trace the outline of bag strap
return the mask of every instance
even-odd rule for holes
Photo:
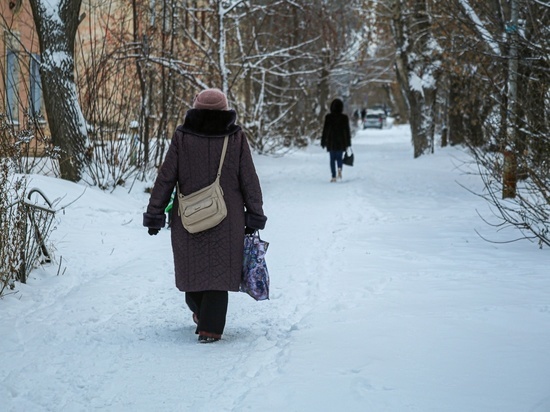
[[[221,172],[225,157],[227,149],[228,143],[228,137],[230,136],[226,135],[224,139],[224,143],[220,160],[219,169],[218,167],[217,178],[215,179],[219,179],[221,175]]]
[[[229,135],[226,135],[224,139],[224,143],[221,156],[219,165],[216,178],[215,181],[219,180],[221,176],[221,172],[223,165],[227,149]],[[176,183],[176,187],[178,198],[180,194],[179,186],[179,182]]]

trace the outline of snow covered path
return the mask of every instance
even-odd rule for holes
[[[150,237],[140,223],[148,197],[139,186],[129,194],[121,189],[111,195],[89,188],[79,200],[58,214],[56,264],[35,271],[27,285],[0,301],[0,395],[2,411],[361,411],[400,412],[550,412],[550,280],[548,252],[526,242],[496,245],[479,239],[474,228],[496,240],[509,240],[516,233],[494,233],[477,217],[476,208],[490,217],[486,204],[457,185],[456,181],[479,190],[476,177],[464,175],[454,166],[466,158],[461,151],[449,148],[413,161],[408,128],[360,131],[353,141],[356,165],[345,169],[343,182],[329,183],[328,154],[316,146],[281,158],[255,157],[263,188],[268,225],[260,236],[271,243],[267,256],[272,285],[270,302],[255,302],[245,294],[231,294],[226,332],[221,343],[197,345],[194,325],[181,293],[174,288],[169,231]],[[35,181],[51,198],[64,197],[59,204],[68,204],[85,190],[81,186],[36,176]]]

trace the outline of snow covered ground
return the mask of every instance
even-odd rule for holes
[[[191,316],[174,284],[168,230],[150,238],[140,219],[149,198],[137,184],[131,192],[121,187],[114,194],[36,175],[32,181],[52,199],[60,198],[58,208],[84,195],[57,214],[57,229],[53,234],[56,262],[33,272],[27,285],[18,285],[18,292],[0,300],[0,411],[199,411],[550,412],[550,253],[528,242],[501,244],[484,242],[474,230],[497,242],[516,238],[517,232],[495,232],[478,218],[476,209],[490,220],[488,206],[457,183],[481,191],[479,179],[456,168],[467,158],[460,149],[446,148],[413,161],[408,128],[401,126],[388,129],[359,131],[353,141],[356,165],[344,169],[344,181],[329,184],[328,154],[316,146],[280,158],[254,157],[263,187],[268,226],[260,235],[270,243],[267,259],[272,284],[270,301],[256,302],[243,293],[231,294],[226,332],[221,343],[198,345]]]

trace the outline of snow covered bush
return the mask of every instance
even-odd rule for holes
[[[514,197],[503,199],[503,193],[505,189],[502,177],[504,173],[505,163],[505,156],[500,152],[485,151],[479,148],[472,148],[472,152],[479,171],[484,183],[484,191],[477,194],[489,202],[495,218],[483,217],[486,222],[498,229],[509,227],[515,227],[521,234],[518,239],[527,239],[537,243],[539,247],[550,246],[550,167],[548,155],[541,163],[536,162],[537,154],[531,153],[521,159],[519,164],[514,165],[522,179],[517,182]]]
[[[436,34],[445,51],[441,84],[445,85],[443,127],[448,133],[448,141],[452,144],[466,144],[471,150],[476,170],[483,180],[485,189],[477,194],[487,200],[497,220],[483,215],[486,221],[497,228],[512,226],[520,231],[519,238],[535,241],[540,246],[550,246],[550,79],[547,60],[550,50],[548,31],[550,16],[547,6],[533,0],[515,0],[507,3],[505,7],[496,7],[498,2],[474,2],[463,0],[444,5]]]
[[[7,290],[14,290],[16,281],[25,282],[30,271],[45,257],[49,259],[45,244],[52,229],[54,211],[47,205],[35,204],[28,197],[27,173],[42,171],[45,158],[28,156],[30,143],[35,140],[32,127],[27,127],[16,131],[10,123],[5,120],[5,116],[0,116],[0,296]]]
[[[22,268],[22,261],[21,257],[24,255],[25,241],[25,236],[24,213],[19,202],[14,201],[15,195],[25,184],[24,179],[18,179],[14,181],[9,181],[10,174],[8,161],[4,158],[0,158],[0,297],[6,289],[13,290],[15,286],[15,281],[19,279],[20,272]]]

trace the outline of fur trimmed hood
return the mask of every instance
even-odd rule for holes
[[[235,110],[219,110],[197,109],[190,109],[187,113],[183,125],[179,126],[178,129],[184,132],[204,137],[223,137],[227,135],[231,135],[242,129],[239,125],[235,124],[237,116]]]

